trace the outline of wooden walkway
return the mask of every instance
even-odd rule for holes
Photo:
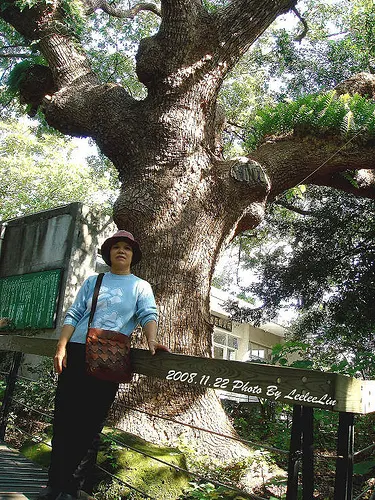
[[[35,500],[37,497],[37,493],[42,487],[46,485],[47,479],[47,471],[21,455],[16,451],[11,449],[2,442],[0,442],[0,500]]]

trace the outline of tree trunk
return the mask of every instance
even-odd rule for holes
[[[142,128],[147,127],[146,141],[138,140],[136,151],[126,152],[126,168],[118,164],[123,188],[114,208],[114,219],[118,227],[130,230],[140,241],[144,257],[134,272],[146,279],[152,284],[160,312],[158,339],[174,352],[208,357],[212,356],[212,341],[213,327],[210,322],[209,300],[211,279],[221,246],[248,207],[250,179],[242,197],[234,190],[239,181],[230,176],[235,164],[240,172],[243,165],[236,162],[223,162],[212,153],[215,149],[215,130],[207,127],[207,117],[200,106],[189,106],[181,112],[181,103],[163,107],[149,103],[144,117],[138,115],[139,125],[135,135],[141,137]],[[139,408],[225,434],[234,433],[214,392],[196,389],[143,377],[121,396],[128,406]],[[148,420],[148,426],[140,413],[124,414],[116,407],[114,418],[121,427],[154,442],[167,441],[176,446],[184,434],[188,443],[200,435],[200,452],[227,459],[249,454],[248,448],[228,439],[225,443],[218,437],[162,421]],[[253,224],[259,223],[259,206],[264,201],[268,186],[266,182],[258,185],[254,184],[252,195],[256,209],[253,214]],[[258,176],[259,166],[254,166]]]

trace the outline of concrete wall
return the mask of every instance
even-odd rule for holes
[[[240,344],[238,352],[238,356],[240,360],[245,359],[249,350],[250,346],[253,350],[255,345],[259,345],[257,346],[263,347],[267,350],[270,351],[274,345],[284,342],[284,336],[277,335],[260,327],[255,327],[249,324],[241,324],[244,331],[243,340]]]
[[[116,227],[109,217],[101,218],[90,212],[88,208],[79,203],[73,203],[55,209],[41,212],[28,216],[5,221],[0,224],[1,233],[0,260],[0,278],[49,270],[58,269],[62,271],[58,305],[56,313],[56,327],[52,329],[46,329],[33,332],[39,335],[50,337],[58,337],[59,332],[66,310],[72,302],[81,284],[87,277],[95,272],[97,259],[97,252],[103,240],[115,231]]]

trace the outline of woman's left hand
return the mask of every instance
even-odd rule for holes
[[[157,350],[165,351],[167,352],[171,352],[170,349],[162,344],[159,343],[155,340],[149,340],[148,342],[149,350],[153,356],[155,354]]]

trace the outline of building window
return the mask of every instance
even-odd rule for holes
[[[230,360],[236,360],[236,353],[238,349],[238,338],[230,334],[225,332],[215,331],[213,336],[214,352],[214,358]]]
[[[271,349],[268,348],[252,342],[250,342],[249,345],[249,350],[251,355],[254,356],[264,359],[270,359],[271,355]]]
[[[211,324],[213,325],[221,328],[228,331],[232,331],[232,322],[230,319],[221,317],[211,314],[210,316]]]

